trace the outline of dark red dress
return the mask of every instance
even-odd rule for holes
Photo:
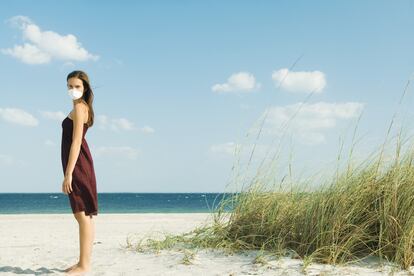
[[[88,127],[89,126],[85,123],[83,127],[83,131],[82,142],[78,158],[75,165],[72,175],[72,192],[68,194],[69,199],[72,211],[74,213],[81,211],[85,211],[85,215],[93,216],[91,215],[97,215],[98,209],[98,201],[93,160],[85,137]],[[72,141],[73,123],[72,119],[66,117],[62,122],[61,158],[62,164],[63,174],[65,174],[68,161]]]

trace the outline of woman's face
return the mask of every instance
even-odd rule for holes
[[[82,92],[84,91],[83,83],[81,79],[74,77],[68,79],[67,84],[68,89],[73,89],[73,88]]]

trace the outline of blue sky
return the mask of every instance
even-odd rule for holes
[[[60,156],[61,122],[73,107],[66,90],[66,75],[73,70],[84,70],[89,75],[94,91],[95,124],[86,135],[95,164],[98,192],[223,192],[236,185],[249,182],[249,173],[254,174],[256,166],[277,147],[271,141],[279,141],[281,151],[277,176],[285,176],[288,160],[292,162],[293,174],[311,174],[320,169],[326,172],[338,155],[340,136],[346,141],[344,148],[348,148],[358,116],[362,114],[358,127],[358,137],[363,137],[355,153],[356,158],[362,158],[383,142],[389,124],[394,113],[412,129],[413,87],[409,85],[402,104],[397,103],[414,71],[414,1],[125,1],[121,4],[109,1],[2,1],[0,11],[0,83],[0,131],[3,140],[0,146],[0,192],[60,192],[63,178]],[[295,111],[297,115],[290,125],[288,139],[281,137],[281,126]],[[266,118],[260,136],[255,139],[262,118]],[[254,146],[255,150],[249,167],[250,151]]]

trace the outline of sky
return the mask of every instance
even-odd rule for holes
[[[89,75],[94,95],[95,123],[85,135],[94,161],[98,192],[226,192],[247,186],[255,179],[286,185],[277,181],[288,175],[291,182],[318,172],[332,172],[349,153],[355,136],[358,142],[353,151],[354,160],[362,160],[383,143],[393,115],[397,126],[406,125],[407,134],[412,130],[414,65],[414,1],[121,1],[17,1],[0,2],[0,135],[0,192],[61,192],[63,177],[60,153],[62,129],[61,122],[72,109],[73,104],[67,93],[66,77],[72,70],[83,70]]]

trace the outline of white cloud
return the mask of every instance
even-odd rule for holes
[[[26,165],[26,162],[22,161],[23,160],[18,160],[11,156],[10,155],[0,154],[0,166],[12,166],[17,165],[22,166]]]
[[[338,120],[344,120],[356,117],[361,113],[364,107],[364,104],[355,102],[341,103],[332,103],[320,102],[312,104],[304,103],[299,102],[295,104],[278,107],[280,106],[272,107],[267,110],[267,117],[264,129],[269,133],[279,135],[288,126],[303,144],[314,144],[323,143],[325,140],[324,130],[334,128],[336,125]],[[262,115],[263,117],[266,112]]]
[[[62,121],[66,116],[67,118],[67,114],[66,114],[61,111],[40,111],[40,112],[44,118],[55,120]]]
[[[49,139],[46,139],[44,143],[46,146],[52,146],[56,145],[56,143]]]
[[[81,44],[73,34],[61,35],[53,31],[42,31],[39,26],[33,23],[31,19],[25,16],[18,15],[13,17],[8,20],[12,25],[22,30],[23,40],[28,41],[21,45],[14,45],[14,48],[1,49],[2,53],[16,58],[27,64],[43,64],[48,63],[53,59],[68,61],[75,61],[98,60],[99,56],[89,53]]]
[[[269,151],[269,146],[265,144],[258,144],[247,142],[249,143],[244,143],[226,142],[228,143],[215,144],[210,146],[209,151],[215,154],[231,156],[238,156],[242,161],[247,161],[250,157],[253,151],[254,156],[261,158],[265,156],[266,152]]]
[[[100,128],[103,129],[118,130],[120,129],[125,130],[129,130],[133,129],[133,123],[124,118],[118,119],[112,119],[105,115],[100,115],[96,116]]]
[[[303,71],[293,72],[288,69],[284,68],[277,71],[273,71],[272,78],[276,85],[281,87],[281,88],[291,92],[302,92],[309,93],[313,92],[318,93],[322,92],[326,85],[326,78],[324,73],[319,71],[308,71],[310,72]]]
[[[126,130],[130,130],[134,129],[134,127],[133,123],[128,120],[124,118],[120,118],[118,119],[112,119],[112,124],[120,128],[121,129]]]
[[[76,66],[75,63],[71,62],[72,61],[68,61],[64,63],[63,63],[61,68],[71,67],[75,67]]]
[[[125,157],[132,160],[138,159],[137,158],[140,152],[139,150],[128,146],[102,146],[95,149],[94,147],[93,152],[98,156],[106,155],[111,156],[118,156]]]
[[[51,56],[46,53],[41,51],[39,48],[34,45],[28,43],[24,43],[24,45],[15,45],[13,49],[1,49],[2,53],[16,58],[21,60],[23,62],[29,64],[38,64],[49,63],[51,59]]]
[[[3,165],[12,165],[14,163],[14,159],[10,156],[2,154],[0,154],[0,164]]]
[[[252,108],[252,106],[248,104],[241,103],[239,106],[240,108],[244,110],[248,110]]]
[[[144,133],[154,133],[155,130],[152,128],[148,126],[145,126],[141,128],[141,131]]]
[[[115,131],[124,130],[128,131],[137,130],[147,134],[152,133],[156,130],[148,126],[145,126],[141,128],[136,127],[133,122],[129,121],[128,119],[122,118],[110,118],[106,115],[99,115],[97,116],[96,116],[99,127],[100,128],[104,130],[108,130],[107,129]]]
[[[256,89],[256,90],[260,88],[261,84],[256,82],[255,78],[251,73],[247,72],[239,72],[234,74],[233,74],[228,78],[226,83],[220,84],[216,84],[212,86],[212,91],[217,92],[221,92],[225,93],[232,92],[250,92]]]
[[[27,112],[21,109],[15,108],[0,108],[0,118],[4,121],[11,123],[20,125],[34,127],[32,126],[37,126],[39,123],[37,119],[34,116]]]
[[[156,132],[151,126],[136,127],[133,122],[125,118],[111,118],[106,115],[98,115],[94,117],[99,129],[106,130],[118,131],[122,130],[129,131],[137,130],[145,134],[150,134]],[[61,111],[39,111],[43,117],[48,119],[62,121],[68,115]]]
[[[231,155],[235,155],[237,150],[240,145],[237,144],[233,142],[227,142],[227,143],[211,145],[210,147],[210,151],[214,153],[225,154]]]

